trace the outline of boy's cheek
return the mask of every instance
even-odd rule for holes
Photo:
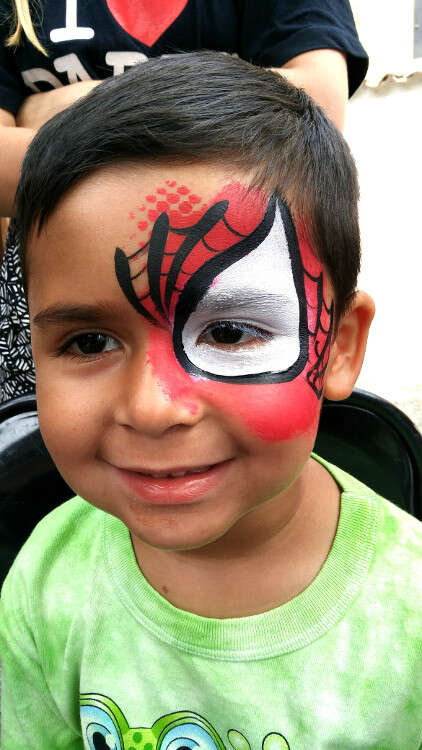
[[[204,381],[198,385],[198,390],[220,411],[241,420],[245,427],[257,437],[265,441],[273,442],[290,440],[305,434],[312,436],[317,431],[320,409],[320,402],[308,385],[304,376],[300,375],[293,381],[279,384],[237,385]]]

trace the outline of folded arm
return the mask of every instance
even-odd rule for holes
[[[303,53],[293,58],[279,68],[272,68],[272,70],[284,76],[292,83],[298,87],[303,88],[325,111],[328,116],[335,124],[339,130],[343,130],[348,98],[348,79],[346,59],[345,54],[334,49],[319,49]]]
[[[28,147],[36,132],[46,121],[81,97],[87,94],[100,81],[83,81],[49,91],[30,95],[24,101],[16,117],[6,110],[0,108],[0,216],[7,217],[14,215],[14,197],[19,178],[22,162]]]

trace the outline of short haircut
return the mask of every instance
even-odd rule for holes
[[[330,276],[334,288],[337,322],[353,296],[360,264],[360,245],[357,204],[359,195],[356,167],[344,138],[310,97],[278,74],[255,66],[225,53],[202,51],[152,59],[129,70],[121,76],[107,79],[80,100],[50,120],[41,128],[28,149],[16,195],[17,220],[23,268],[28,238],[32,231],[40,231],[67,191],[85,177],[107,165],[139,162],[184,164],[213,162],[228,165],[253,175],[251,183],[270,194],[275,191],[287,202],[298,226],[305,227],[315,252]]]

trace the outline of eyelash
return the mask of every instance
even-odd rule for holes
[[[105,340],[111,340],[117,343],[119,343],[114,337],[109,334],[103,333],[99,331],[87,331],[74,335],[63,343],[57,350],[54,356],[60,357],[61,356],[66,356],[74,359],[83,360],[88,360],[92,361],[100,358],[109,352],[105,351],[91,354],[85,354],[82,352],[71,352],[70,347],[82,337],[91,335],[101,337]],[[113,349],[108,351],[114,351],[122,346],[117,347],[113,347]]]
[[[248,333],[251,334],[253,339],[263,341],[267,341],[274,337],[272,333],[249,323],[231,320],[222,320],[220,321],[216,321],[210,324],[202,331],[197,340],[197,343],[211,343],[204,341],[201,342],[201,338],[214,329],[220,328],[228,330],[232,332],[238,332],[242,334]],[[214,342],[214,348],[237,349],[246,348],[250,345],[251,341],[240,342],[224,343]]]

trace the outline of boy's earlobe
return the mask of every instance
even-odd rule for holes
[[[340,400],[348,397],[352,391],[361,369],[364,358],[369,331],[375,312],[375,304],[371,297],[365,292],[357,291],[354,296],[352,303],[339,322],[336,336],[332,344],[325,380],[323,395],[330,400]]]

